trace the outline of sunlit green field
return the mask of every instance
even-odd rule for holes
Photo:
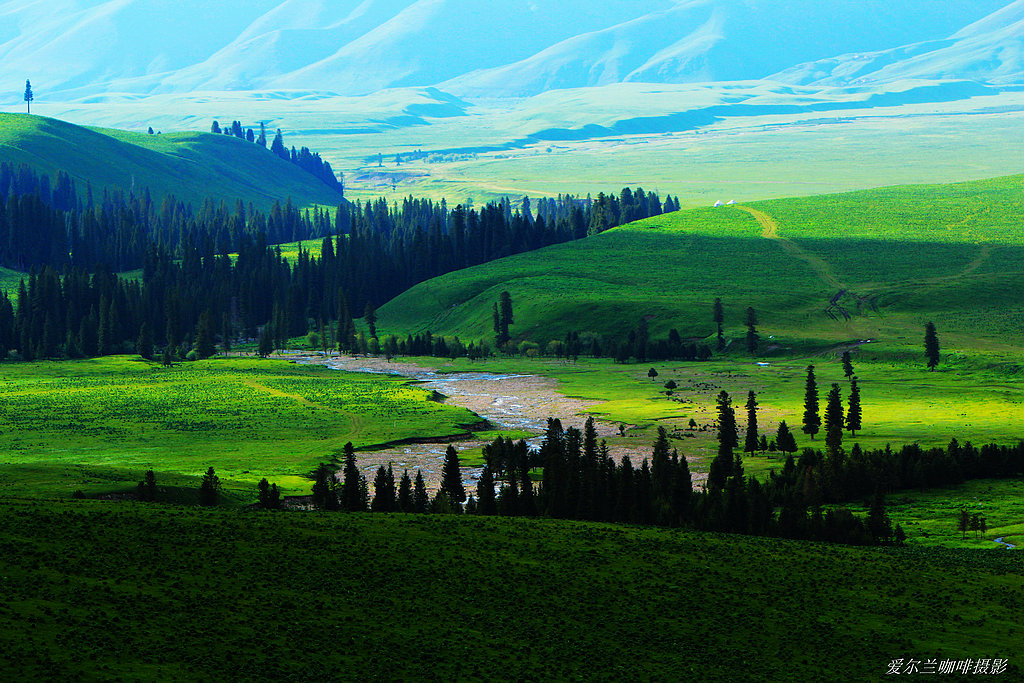
[[[304,477],[320,463],[336,458],[348,440],[360,447],[411,438],[463,434],[478,419],[467,410],[432,402],[428,394],[399,379],[376,375],[352,374],[270,360],[232,358],[186,363],[169,368],[130,357],[111,357],[91,360],[2,365],[0,373],[0,491],[68,494],[77,489],[95,493],[117,489],[116,482],[136,483],[148,468],[167,475],[201,475],[210,465],[228,482],[251,489],[264,476],[290,492],[308,494],[309,480]]]
[[[1017,227],[1024,223],[1024,177],[1010,177],[944,186],[909,186],[831,196],[762,202],[744,206],[689,210],[647,219],[582,240],[511,257],[436,278],[415,287],[378,310],[378,329],[403,333],[422,330],[487,340],[492,336],[491,308],[503,289],[511,293],[515,311],[513,338],[543,345],[572,331],[621,339],[644,318],[655,336],[676,328],[684,338],[704,339],[712,334],[711,303],[717,297],[724,301],[726,334],[736,349],[743,347],[745,309],[752,306],[757,313],[762,356],[812,352],[850,340],[871,339],[893,347],[915,348],[926,321],[933,320],[950,348],[1016,354],[1024,314],[1024,302],[1010,293],[1024,290],[1024,236]]]

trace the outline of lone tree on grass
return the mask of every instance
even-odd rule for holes
[[[211,466],[203,477],[201,482],[199,494],[199,504],[203,506],[213,506],[217,505],[221,486],[219,478],[215,473],[214,468]]]
[[[756,352],[759,344],[759,336],[756,329],[758,322],[755,310],[751,307],[747,307],[745,322],[748,329],[746,340],[747,351],[752,355]]]
[[[647,375],[652,381],[657,378],[659,373],[658,373],[656,369],[652,367],[648,371]]]
[[[845,376],[848,378],[852,378],[854,374],[854,370],[852,364],[851,354],[849,350],[843,352],[842,357],[842,364],[844,371]]]
[[[155,474],[153,470],[147,470],[143,481],[139,482],[137,489],[137,499],[140,501],[146,501],[151,502],[155,501],[157,492],[156,485]]]
[[[27,113],[31,114],[31,104],[34,100],[34,96],[30,80],[27,79],[25,85],[24,100],[27,106]]]
[[[936,367],[940,362],[939,343],[934,323],[928,322],[925,329],[925,352],[927,359],[927,364],[930,371],[934,371]]]
[[[820,430],[821,422],[821,418],[819,414],[819,407],[818,394],[814,372],[814,365],[809,365],[807,369],[807,376],[805,386],[804,410],[802,431],[807,434],[813,439],[815,434]]]

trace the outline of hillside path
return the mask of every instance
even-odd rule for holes
[[[768,213],[742,205],[738,205],[734,207],[749,214],[763,227],[761,237],[772,240],[793,256],[803,261],[825,282],[832,288],[838,290],[846,289],[845,285],[841,283],[830,265],[824,259],[805,250],[795,243],[783,237],[779,231],[779,224]]]

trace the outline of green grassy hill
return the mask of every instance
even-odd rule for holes
[[[4,599],[0,606],[0,667],[10,675],[50,680],[614,680],[765,681],[884,680],[892,659],[1009,659],[1008,680],[1020,674],[1024,630],[1017,619],[1024,602],[1015,553],[928,549],[862,549],[769,539],[548,520],[327,513],[261,513],[90,501],[52,502],[0,499],[0,540]]]
[[[109,129],[85,128],[54,119],[32,115],[0,113],[0,160],[16,164],[25,163],[42,173],[53,174],[63,169],[75,179],[84,194],[86,181],[92,184],[94,194],[102,194],[103,189],[148,188],[156,199],[168,194],[197,205],[210,196],[233,203],[237,197],[266,211],[277,199],[283,203],[288,197],[298,206],[321,205],[335,206],[342,201],[341,196],[316,178],[258,146],[230,136],[191,132],[149,135]]]
[[[512,294],[515,313],[514,338],[545,343],[571,330],[620,337],[644,317],[658,336],[676,327],[685,338],[712,335],[711,302],[720,296],[725,304],[727,332],[739,341],[745,332],[742,313],[750,305],[759,313],[761,337],[775,336],[770,345],[798,348],[827,345],[853,339],[875,338],[918,345],[924,322],[933,318],[941,331],[958,342],[1001,345],[1016,341],[1024,321],[1024,302],[1007,294],[1024,289],[1024,177],[1017,176],[951,185],[903,187],[679,212],[630,224],[587,239],[518,255],[427,281],[378,310],[378,328],[402,333],[426,329],[470,339],[492,337],[491,307],[505,288]]]

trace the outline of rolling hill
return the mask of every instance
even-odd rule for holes
[[[514,338],[542,344],[563,338],[569,330],[620,339],[644,317],[657,336],[677,327],[684,338],[712,335],[711,302],[721,296],[734,337],[743,337],[742,311],[751,305],[759,314],[761,334],[777,338],[773,345],[804,347],[871,338],[916,345],[925,321],[931,319],[952,338],[967,344],[1016,344],[1024,317],[1024,305],[1005,293],[1024,290],[1024,238],[1018,228],[1024,220],[1024,176],[938,186],[912,186],[676,212],[634,223],[579,241],[503,259],[421,283],[378,310],[380,330],[402,332],[428,330],[469,339],[492,338],[491,308],[502,290],[510,291],[515,307]]]
[[[0,160],[15,164],[27,164],[38,171],[52,175],[61,170],[68,172],[78,184],[82,193],[90,183],[94,193],[102,193],[103,189],[148,189],[156,199],[169,194],[198,206],[208,197],[234,202],[238,198],[266,210],[276,201],[290,199],[299,206],[318,204],[334,206],[344,200],[340,195],[313,176],[256,145],[230,136],[205,133],[181,133],[149,135],[109,129],[85,128],[54,119],[31,115],[0,113]]]

